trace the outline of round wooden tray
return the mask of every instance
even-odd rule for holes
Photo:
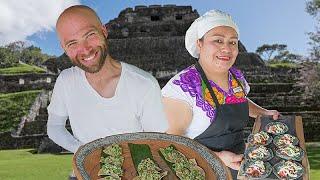
[[[73,168],[78,179],[99,179],[98,172],[100,168],[99,159],[100,161],[102,147],[115,143],[120,144],[123,151],[124,161],[123,165],[124,173],[123,180],[127,180],[131,179],[137,175],[134,167],[129,149],[128,143],[141,144],[147,144],[149,145],[154,159],[161,169],[168,172],[167,176],[163,178],[164,180],[169,179],[178,179],[166,164],[164,160],[160,156],[158,152],[160,147],[166,147],[172,144],[176,147],[177,150],[183,153],[189,159],[195,158],[198,164],[206,172],[206,179],[210,180],[219,179],[228,179],[230,174],[226,167],[217,156],[211,153],[209,149],[197,142],[188,138],[180,136],[170,135],[162,133],[150,133],[144,132],[142,133],[132,133],[115,135],[93,141],[80,147],[73,157]]]

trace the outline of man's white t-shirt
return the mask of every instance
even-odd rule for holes
[[[132,65],[121,62],[121,74],[116,88],[115,95],[111,98],[105,98],[100,96],[93,88],[86,79],[84,71],[77,67],[73,67],[62,71],[57,80],[53,92],[50,104],[48,107],[49,116],[51,115],[62,117],[69,117],[70,123],[74,137],[81,142],[81,144],[90,142],[96,139],[116,134],[138,132],[163,132],[167,130],[168,126],[161,101],[161,95],[160,88],[156,79],[150,74]],[[49,136],[64,138],[68,138],[51,133],[60,133],[50,131]],[[48,130],[54,122],[50,122],[50,116],[48,122]],[[58,142],[62,140],[57,140]]]

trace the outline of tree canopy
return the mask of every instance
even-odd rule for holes
[[[312,0],[306,2],[306,11],[312,16],[316,18],[315,32],[310,32],[308,33],[309,37],[310,40],[308,44],[310,45],[310,60],[317,61],[319,62],[320,60],[320,0]]]
[[[256,53],[260,55],[264,60],[271,61],[292,61],[301,59],[301,56],[299,55],[294,54],[290,53],[287,49],[287,45],[283,44],[276,44],[268,45],[270,44],[265,44],[257,48]]]
[[[45,61],[51,57],[53,57],[46,54],[42,53],[40,48],[32,45],[29,45],[25,42],[21,41],[17,41],[9,44],[0,48],[0,68],[4,68],[16,66],[20,61],[26,63],[26,64],[35,65],[39,66],[40,65]]]

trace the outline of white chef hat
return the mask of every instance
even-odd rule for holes
[[[191,25],[187,31],[185,37],[185,44],[186,48],[191,55],[196,58],[200,57],[197,51],[196,44],[197,40],[202,38],[208,31],[216,27],[221,26],[227,26],[233,28],[237,33],[239,38],[239,31],[238,27],[230,15],[224,12],[217,10],[210,10],[203,15],[196,19]]]

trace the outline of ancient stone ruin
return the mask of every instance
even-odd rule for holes
[[[194,20],[199,16],[198,12],[190,6],[184,6],[166,5],[162,6],[158,5],[153,5],[151,6],[137,6],[134,8],[128,8],[120,12],[119,16],[106,24],[109,32],[108,39],[110,54],[116,59],[133,64],[154,74],[154,76],[167,74],[171,76],[173,71],[174,72],[181,70],[187,66],[193,64],[196,59],[189,55],[184,44],[184,36],[186,31]],[[44,64],[53,72],[58,72],[68,67],[73,66],[66,55],[62,55],[57,59],[51,59]],[[242,43],[240,43],[239,46],[241,56],[244,61],[247,59],[254,59],[252,65],[264,65],[264,62],[256,55],[248,54]]]
[[[0,75],[0,93],[4,93],[17,92],[29,90],[43,89],[50,90],[52,89],[57,76],[55,75],[57,74],[47,74],[49,73],[43,74],[34,74],[28,73],[30,74],[16,75]]]

